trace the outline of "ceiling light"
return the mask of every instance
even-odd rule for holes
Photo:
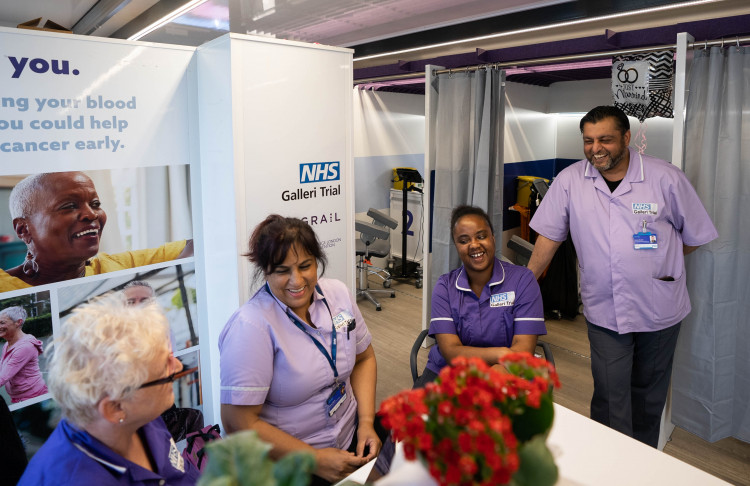
[[[207,2],[209,0],[190,0],[190,1],[165,16],[129,37],[128,40],[137,40],[159,28],[171,22],[182,15]]]
[[[522,34],[555,28],[571,26],[586,23],[607,20],[629,16],[656,12],[705,4],[714,3],[723,0],[699,0],[642,9],[596,17],[564,22],[553,24],[499,33],[491,34],[470,38],[440,43],[424,46],[376,54],[353,59],[354,62],[373,59],[400,54],[415,52],[465,43],[474,42]]]

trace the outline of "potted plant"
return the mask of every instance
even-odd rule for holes
[[[527,353],[509,353],[499,361],[509,373],[502,373],[488,366],[483,360],[474,358],[457,358],[442,370],[437,380],[422,389],[405,391],[383,401],[379,412],[386,427],[390,429],[394,440],[402,442],[405,456],[409,460],[420,459],[437,482],[442,485],[496,485],[501,484],[545,486],[555,484],[558,470],[546,445],[546,438],[553,421],[552,388],[559,387],[559,380],[553,366],[544,360]]]
[[[255,431],[242,431],[230,435],[223,439],[212,442],[206,445],[209,460],[197,485],[202,486],[306,486],[309,482],[316,465],[314,456],[308,453],[298,452],[287,454],[278,461],[271,460],[267,455],[272,446],[260,439]]]

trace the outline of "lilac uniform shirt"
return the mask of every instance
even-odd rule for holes
[[[40,370],[38,358],[43,352],[42,343],[32,335],[26,334],[9,349],[7,341],[3,346],[0,361],[0,386],[5,386],[13,404],[44,394],[48,391]]]
[[[178,486],[192,486],[196,484],[200,473],[194,465],[184,460],[170,434],[161,418],[158,417],[138,430],[147,445],[156,470],[152,472],[124,458],[85,431],[62,419],[49,438],[31,460],[19,482],[19,486],[108,485],[151,486],[169,485]]]
[[[471,289],[463,266],[439,277],[433,292],[429,335],[442,334],[456,334],[463,345],[477,347],[510,347],[514,334],[526,334],[545,335],[546,331],[540,289],[531,271],[526,268],[503,262],[495,258],[492,277],[482,290],[479,299]],[[437,345],[430,350],[428,358],[427,368],[438,374],[447,363],[440,353]]]
[[[600,173],[584,159],[563,170],[555,179],[529,225],[540,234],[554,241],[563,241],[570,230],[578,255],[584,313],[589,322],[620,333],[658,331],[680,322],[691,310],[685,279],[683,245],[700,246],[719,236],[695,191],[681,170],[665,161],[639,153],[631,148],[629,165],[626,175],[614,192],[610,191]],[[647,232],[656,233],[658,248],[635,250],[633,235],[641,231],[645,219]],[[675,279],[671,282],[660,279],[665,277]]]
[[[315,291],[309,313],[317,329],[307,327],[307,331],[331,354],[332,316],[349,315],[355,319],[356,326],[347,337],[346,324],[338,328],[336,365],[339,382],[345,382],[347,398],[331,417],[326,410],[326,401],[331,394],[334,381],[334,373],[327,359],[306,334],[293,323],[286,313],[287,306],[277,299],[263,287],[230,318],[219,338],[221,391],[220,396],[221,403],[237,405],[263,405],[260,415],[261,419],[316,448],[334,447],[346,450],[352,441],[357,419],[357,403],[352,392],[350,377],[357,355],[365,351],[372,339],[362,316],[348,289],[341,281],[321,278],[317,281],[324,295]],[[330,308],[330,313],[323,300],[323,295]]]

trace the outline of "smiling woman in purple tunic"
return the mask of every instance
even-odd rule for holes
[[[325,269],[326,258],[311,227],[301,219],[271,215],[256,227],[250,239],[248,257],[256,266],[256,276],[264,276],[265,284],[229,320],[219,338],[221,378],[221,408],[222,422],[228,432],[251,428],[272,445],[271,456],[277,458],[296,450],[308,451],[316,456],[317,467],[312,484],[326,484],[340,480],[376,456],[382,443],[374,429],[376,362],[369,331],[352,295],[341,281],[319,277]]]
[[[495,255],[495,241],[493,227],[485,211],[474,206],[459,206],[453,210],[451,220],[452,237],[462,266],[440,277],[433,291],[429,335],[435,337],[438,345],[431,349],[425,371],[414,386],[419,387],[435,379],[442,368],[457,356],[478,357],[503,371],[498,359],[508,352],[517,351],[534,352],[538,335],[546,334],[541,295],[538,284],[532,273],[525,268],[500,261]]]

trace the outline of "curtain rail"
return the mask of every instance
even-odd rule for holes
[[[450,69],[435,70],[434,75],[452,73],[473,72],[479,69],[518,67],[573,61],[598,59],[615,56],[645,53],[664,50],[676,50],[676,44],[663,45],[640,48],[624,49],[602,52],[561,56],[493,63]],[[688,48],[704,48],[716,46],[727,46],[750,43],[750,36],[732,38],[688,43]],[[354,85],[421,78],[425,76],[425,72],[419,72],[360,79],[354,81]]]

